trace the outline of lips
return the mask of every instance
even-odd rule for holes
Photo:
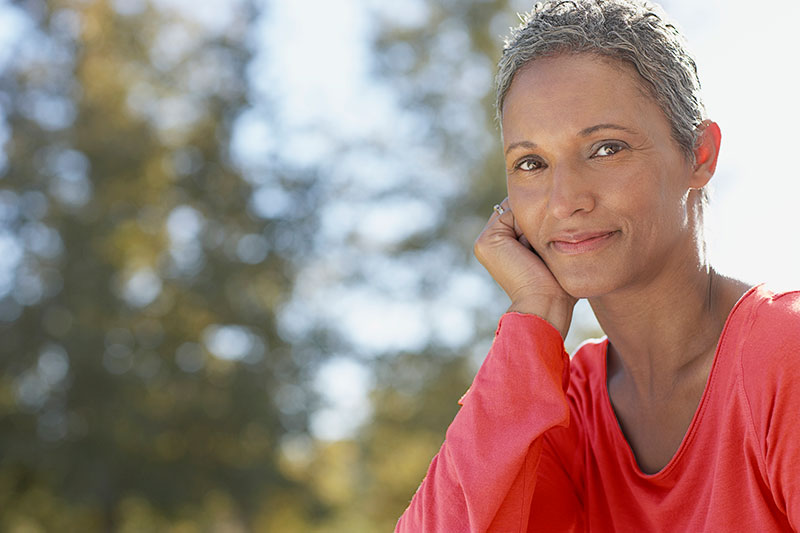
[[[573,255],[595,251],[605,246],[618,235],[618,231],[614,230],[606,230],[602,231],[580,232],[566,232],[555,236],[551,242],[552,247],[557,251],[564,254]]]

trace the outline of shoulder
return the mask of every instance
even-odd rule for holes
[[[735,348],[738,352],[743,385],[751,402],[760,396],[770,403],[776,394],[800,394],[800,290],[775,292],[764,286],[759,286],[754,289],[739,303],[738,320],[731,320],[731,324],[736,330],[732,336]]]
[[[739,322],[741,330],[738,334],[743,364],[773,364],[785,362],[785,358],[800,359],[800,290],[780,292],[774,292],[764,286],[758,286],[747,297],[749,301],[743,306],[744,315]]]
[[[800,290],[778,291],[771,290],[767,285],[759,285],[751,290],[750,300],[752,300],[751,305],[755,314],[753,318],[757,320],[758,325],[765,327],[769,327],[770,323],[764,320],[788,322],[797,320],[800,316]]]
[[[755,308],[754,325],[777,332],[782,331],[788,333],[797,332],[800,327],[800,290],[774,292],[763,286],[758,288],[758,295],[757,304]]]

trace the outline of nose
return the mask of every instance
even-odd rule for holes
[[[566,219],[580,212],[591,212],[595,206],[595,195],[590,182],[580,171],[572,166],[563,164],[553,170],[551,176],[551,186],[548,201],[548,210],[556,219]]]

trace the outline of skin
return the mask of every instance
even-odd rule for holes
[[[635,70],[628,64],[590,54],[575,54],[536,59],[518,71],[504,101],[502,125],[509,197],[502,203],[506,213],[492,216],[475,244],[475,255],[511,298],[510,311],[540,315],[566,337],[576,299],[587,298],[609,339],[608,390],[617,418],[643,472],[654,473],[665,467],[679,447],[700,401],[726,317],[749,285],[718,275],[705,260],[699,192],[714,175],[721,138],[720,130],[713,121],[702,122],[692,161],[673,139],[668,118],[649,95]]]

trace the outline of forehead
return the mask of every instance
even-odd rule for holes
[[[517,72],[510,86],[503,104],[502,119],[504,133],[520,124],[530,126],[559,126],[563,129],[572,126],[584,128],[592,121],[606,122],[627,119],[634,121],[656,113],[666,120],[660,108],[646,89],[646,83],[631,65],[618,60],[594,54],[579,54],[561,55],[537,59],[528,63]]]

